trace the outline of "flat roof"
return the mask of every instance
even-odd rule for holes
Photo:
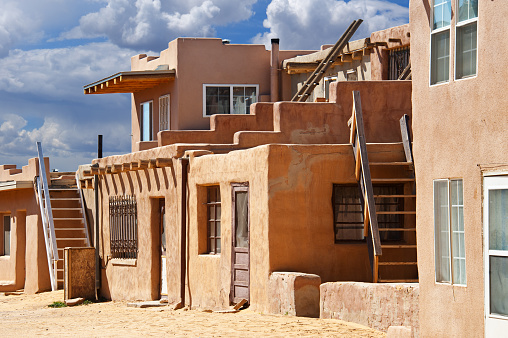
[[[31,181],[0,181],[0,191],[12,190],[21,189],[33,188],[33,182]]]
[[[175,69],[170,70],[135,71],[120,72],[98,81],[84,86],[84,94],[97,94],[120,93],[133,93],[157,86],[163,83],[168,83],[174,80],[175,76]]]

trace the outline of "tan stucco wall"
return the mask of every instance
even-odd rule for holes
[[[35,189],[30,188],[0,191],[0,216],[11,215],[11,256],[0,256],[0,291],[10,291],[22,289],[27,293],[34,293],[51,289],[46,255],[46,251],[39,208],[37,203]],[[28,165],[18,169],[13,166],[5,165],[0,166],[0,181],[33,181],[38,172],[38,161],[35,157],[28,161]],[[49,173],[49,160],[45,157],[45,164],[46,172]]]
[[[386,42],[388,46],[377,46],[372,49],[370,54],[371,80],[387,80],[389,77],[389,50],[409,46],[410,44],[410,25],[406,24],[371,33],[371,43],[382,42]]]
[[[461,80],[453,80],[454,44],[454,32],[455,14],[452,18],[450,81],[445,84],[429,86],[430,48],[430,0],[411,0],[410,5],[410,16],[412,48],[413,106],[414,156],[418,186],[417,194],[418,258],[420,277],[420,323],[422,336],[481,337],[484,333],[484,279],[482,233],[482,174],[477,164],[498,163],[508,163],[508,141],[508,96],[506,92],[506,80],[508,76],[508,54],[500,52],[505,49],[506,21],[508,7],[504,1],[479,1],[477,77]],[[464,187],[464,216],[467,287],[462,287],[435,283],[433,195],[433,180],[442,178],[462,178]]]

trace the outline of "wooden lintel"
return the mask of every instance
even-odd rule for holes
[[[135,162],[131,162],[130,165],[130,170],[137,170],[139,169],[139,165],[138,163],[140,162],[136,161]]]
[[[352,54],[345,54],[341,55],[341,62],[351,62],[353,61]]]
[[[122,171],[122,164],[113,164],[111,170],[112,173],[118,173]]]
[[[131,163],[129,162],[127,163],[123,163],[122,166],[122,172],[130,171],[130,165]]]
[[[99,168],[99,173],[97,174],[102,175],[106,174],[106,167],[99,167],[98,170]]]
[[[388,43],[383,41],[384,42],[375,42],[375,46],[382,46],[387,47],[388,45]]]
[[[157,158],[156,161],[156,166],[159,167],[171,167],[173,164],[173,162],[171,158]]]

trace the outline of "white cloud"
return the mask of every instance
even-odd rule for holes
[[[165,1],[157,0],[104,0],[105,5],[96,12],[89,13],[81,17],[79,25],[61,34],[59,39],[76,39],[106,37],[117,46],[139,49],[145,49],[160,50],[166,48],[168,42],[177,37],[184,36],[209,37],[216,35],[213,26],[222,25],[249,19],[253,14],[252,5],[258,0],[209,0],[203,1],[199,0],[169,0]]]
[[[82,86],[120,71],[130,70],[130,57],[137,53],[133,50],[121,48],[107,42],[105,43],[94,43],[82,46],[52,49],[38,49],[26,51],[14,50],[10,51],[8,56],[0,60],[0,91],[15,93],[31,93],[46,97],[63,98],[69,99],[71,97],[83,96]]]
[[[354,19],[363,19],[364,21],[354,37],[368,37],[371,32],[403,24],[408,22],[408,8],[383,0],[351,0],[347,2],[343,0],[272,0],[267,9],[267,18],[262,25],[271,31],[262,34],[258,34],[252,39],[253,43],[261,43],[268,46],[271,38],[280,38],[281,49],[317,49],[322,44],[328,44],[336,42]]]

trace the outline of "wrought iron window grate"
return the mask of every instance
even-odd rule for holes
[[[137,206],[135,196],[112,196],[109,200],[110,226],[110,241],[112,258],[121,258],[126,259],[133,258],[137,258],[138,246]]]

